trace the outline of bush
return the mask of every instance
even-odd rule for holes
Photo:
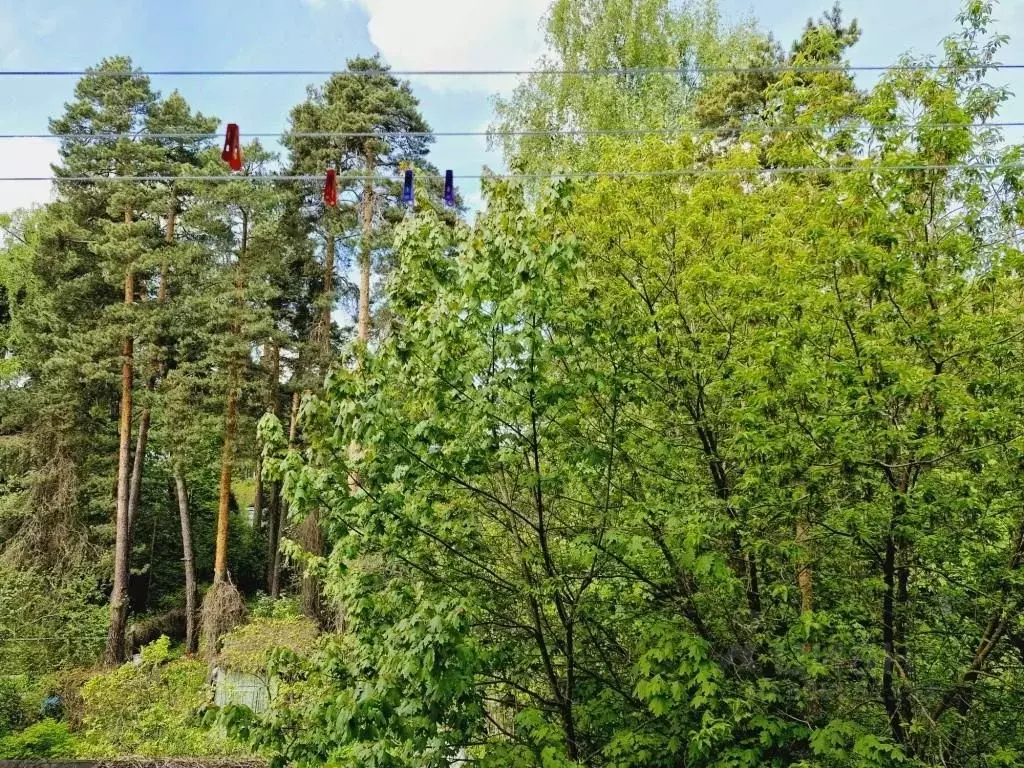
[[[218,664],[226,669],[263,678],[268,678],[268,670],[274,653],[283,650],[302,656],[311,652],[316,644],[319,630],[316,624],[308,618],[296,616],[285,618],[259,619],[237,628],[222,638],[220,652],[216,658]]]
[[[298,600],[293,597],[281,597],[275,598],[263,593],[258,593],[251,603],[248,614],[254,619],[285,619],[298,617],[302,615]]]
[[[0,676],[12,674],[40,675],[56,670],[87,666],[99,659],[103,649],[107,630],[108,612],[104,596],[98,593],[95,580],[90,574],[77,572],[53,574],[31,569],[15,568],[0,564],[0,639],[7,641],[0,644]]]
[[[80,755],[84,757],[101,758],[129,755],[157,757],[178,757],[187,755],[220,756],[244,753],[244,749],[218,731],[207,730],[201,725],[199,711],[211,699],[211,691],[207,683],[208,668],[204,662],[180,657],[172,649],[168,638],[163,637],[141,649],[141,664],[129,663],[114,670],[93,676],[82,688],[83,710]]]
[[[23,726],[27,720],[24,705],[24,691],[16,678],[0,678],[0,737]]]
[[[0,759],[49,759],[75,757],[77,751],[74,738],[65,723],[49,719],[45,719],[19,732],[0,739]]]

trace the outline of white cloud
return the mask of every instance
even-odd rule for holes
[[[352,0],[368,14],[368,30],[371,41],[395,70],[503,70],[530,69],[542,49],[543,39],[541,20],[549,6],[550,0],[376,0]],[[499,81],[477,77],[447,78],[423,78],[424,85],[439,89],[491,90],[510,87],[515,83],[507,77]],[[310,4],[318,4],[324,0],[304,0]]]
[[[3,176],[18,177],[50,177],[52,172],[49,164],[56,162],[58,148],[55,141],[47,139],[0,139],[0,168]],[[47,202],[52,199],[52,185],[48,182],[0,181],[0,212],[7,212],[20,208]]]

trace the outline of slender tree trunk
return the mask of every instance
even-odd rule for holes
[[[129,500],[129,529],[133,531],[137,520],[141,501],[141,489],[146,450],[147,450],[149,430],[151,422],[151,411],[149,407],[144,407],[140,414],[139,429],[138,433],[130,483]],[[147,391],[152,392],[155,384],[152,380],[147,386]]]
[[[280,485],[275,482],[272,486],[268,509],[268,522],[267,584],[268,594],[272,597],[279,597],[279,589],[280,563],[278,552],[280,545],[281,517],[281,508]]]
[[[277,496],[280,506],[278,517],[278,527],[277,534],[278,544],[275,548],[271,572],[271,595],[278,596],[280,592],[280,583],[281,563],[280,542],[288,512],[286,504],[281,496],[279,484],[277,490]],[[297,440],[299,405],[300,407],[300,394],[296,391],[292,396],[290,419],[288,437],[290,449],[295,447]]]
[[[255,480],[253,522],[253,527],[256,532],[260,531],[263,526],[264,509],[265,505],[262,475],[263,471],[263,465],[262,450],[257,442],[257,452],[255,474]]]
[[[188,494],[185,476],[179,460],[173,463],[174,487],[180,519],[185,582],[186,646],[186,653],[195,654],[198,650],[198,589],[197,585]]]
[[[227,556],[232,468],[234,453],[234,443],[236,432],[241,360],[232,363],[224,429],[219,490],[218,520],[215,554],[214,585],[227,581]],[[241,314],[244,308],[244,286],[242,268],[246,261],[248,230],[248,213],[243,209],[242,216],[241,246],[237,265],[236,290],[237,309],[239,316],[232,328],[232,334],[237,337],[241,335],[242,325]]]
[[[331,315],[334,302],[334,277],[336,245],[334,235],[329,230],[325,245],[324,285],[320,321],[321,335],[320,340],[320,352],[321,375],[326,376],[332,358],[331,334],[332,320]],[[299,540],[306,552],[321,557],[324,553],[324,542],[320,525],[320,514],[318,509],[312,509],[297,530]],[[318,623],[322,623],[322,587],[318,578],[307,574],[302,579],[301,603],[303,614]],[[364,266],[364,257],[361,256],[361,279],[359,320],[361,327],[364,321],[368,324],[369,269]],[[365,215],[364,211],[364,238],[369,245],[365,233]],[[368,253],[368,247],[363,246],[363,254]],[[372,182],[370,188],[372,194]]]
[[[294,448],[297,442],[298,428],[298,418],[300,402],[300,396],[298,392],[294,392],[292,396],[288,438],[290,448]],[[273,577],[271,593],[275,596],[279,595],[280,589],[281,555],[279,545],[274,552]],[[278,536],[279,542],[284,530],[284,524],[287,519],[288,511],[285,501],[279,494],[280,502],[280,510]]]
[[[134,532],[141,503],[141,491],[151,418],[151,405],[146,404],[140,414],[139,430],[133,463],[129,495],[129,530]],[[167,220],[165,242],[168,246],[174,242],[178,200],[172,197]],[[161,266],[157,302],[162,305],[167,302],[167,266],[166,261]],[[166,374],[166,363],[158,361],[154,374],[148,380],[146,390],[151,395],[156,390],[157,376]]]
[[[131,478],[128,493],[128,530],[134,532],[142,500],[142,476],[145,465],[145,456],[146,448],[150,442],[150,426],[153,420],[153,410],[149,403],[145,405],[138,417],[138,437],[135,443],[135,457],[132,463]],[[178,202],[176,197],[172,197],[170,208],[167,215],[167,231],[163,241],[170,246],[174,241],[174,226],[177,219]],[[167,301],[167,262],[160,264],[160,285],[157,295],[157,302],[164,305]],[[166,362],[159,361],[154,374],[146,384],[145,390],[152,395],[157,387],[157,375],[166,375]],[[148,601],[148,588],[145,596]],[[128,216],[124,218],[127,223]]]
[[[275,481],[271,487],[268,514],[268,533],[267,578],[268,594],[276,598],[279,594],[279,582],[280,562],[278,554],[279,549],[282,518],[281,511],[281,490],[280,483]],[[281,416],[280,391],[280,348],[276,342],[271,342],[270,353],[270,409],[279,420]]]
[[[357,329],[358,339],[364,343],[368,341],[370,332],[370,282],[372,267],[373,205],[374,195],[372,176],[375,170],[375,159],[371,148],[367,146],[365,151],[366,173],[361,205],[362,232],[359,263],[360,271],[360,282],[359,305]]]
[[[151,405],[146,404],[140,413],[139,430],[137,439],[130,483],[128,507],[128,527],[130,532],[134,532],[140,509],[142,484],[151,418]],[[165,242],[169,245],[174,242],[178,200],[176,196],[172,196],[166,227]],[[166,261],[161,265],[157,302],[162,305],[167,301],[167,266]],[[166,373],[165,364],[157,362],[155,373],[148,379],[146,390],[151,395],[155,391],[158,375]]]
[[[226,581],[228,568],[227,560],[230,502],[234,440],[237,421],[237,395],[235,382],[232,381],[227,403],[220,472],[218,516],[215,557],[214,584]]]
[[[110,623],[104,658],[106,664],[115,665],[124,661],[126,652],[125,643],[128,603],[128,587],[131,549],[130,490],[131,475],[130,458],[133,405],[134,353],[134,336],[129,332],[122,341],[122,377],[119,428],[119,442],[115,534],[115,557],[112,592],[110,603]],[[128,306],[134,303],[135,283],[134,267],[130,263],[125,272],[123,302]],[[130,225],[133,219],[131,209],[126,209],[124,216],[125,225]]]

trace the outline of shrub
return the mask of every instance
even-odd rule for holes
[[[17,733],[12,734],[0,739],[0,759],[48,759],[74,757],[76,753],[75,740],[65,723],[49,719],[44,719]]]
[[[16,678],[6,678],[0,677],[0,737],[25,725],[26,717],[23,699],[24,691]]]
[[[315,623],[306,617],[295,616],[288,618],[258,619],[238,628],[223,637],[221,643],[221,650],[217,658],[218,664],[226,669],[263,678],[267,677],[272,655],[275,651],[285,650],[301,656],[309,653],[314,648],[319,632]]]
[[[243,749],[220,732],[206,729],[200,723],[199,710],[210,701],[211,690],[207,683],[208,668],[205,663],[192,659],[178,658],[166,636],[142,648],[140,664],[131,663],[93,677],[82,688],[83,710],[80,755],[95,758],[131,755],[158,757],[178,757],[188,755],[218,756],[243,753]]]
[[[8,642],[0,643],[0,676],[11,674],[39,675],[55,670],[92,665],[101,655],[107,630],[108,610],[91,574],[75,572],[57,574],[0,565],[0,637]]]
[[[279,619],[294,618],[302,615],[298,600],[293,597],[281,597],[275,598],[260,592],[252,601],[249,610],[250,616],[254,619]]]

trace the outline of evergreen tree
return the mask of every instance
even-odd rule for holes
[[[409,84],[390,75],[380,57],[351,59],[348,64],[348,74],[336,74],[322,86],[309,88],[307,100],[293,108],[289,128],[284,141],[290,152],[290,166],[295,173],[322,175],[330,165],[338,169],[338,208],[325,207],[320,189],[310,189],[304,201],[311,224],[323,242],[323,285],[316,333],[323,351],[330,350],[331,313],[335,304],[336,252],[339,242],[347,253],[355,253],[359,277],[358,289],[357,338],[367,343],[371,332],[371,284],[374,267],[386,272],[390,263],[389,250],[394,224],[403,219],[406,210],[401,203],[400,165],[406,163],[432,175],[438,171],[424,161],[433,140]],[[324,137],[307,134],[344,133],[360,135]],[[433,191],[436,200],[439,187],[436,182],[424,187]]]

